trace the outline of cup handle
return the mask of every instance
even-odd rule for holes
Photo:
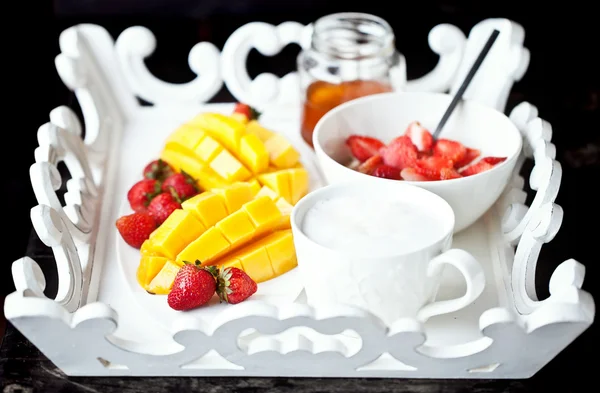
[[[427,276],[439,275],[444,264],[452,265],[458,269],[465,279],[466,285],[466,293],[459,298],[432,302],[423,306],[417,313],[417,320],[424,322],[432,316],[454,312],[467,306],[480,296],[484,289],[485,285],[485,275],[482,267],[476,259],[469,253],[460,249],[452,249],[432,259],[429,263],[427,269]]]

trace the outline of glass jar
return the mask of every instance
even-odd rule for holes
[[[323,115],[338,105],[356,98],[374,94],[393,91],[397,84],[406,79],[402,55],[398,53],[395,47],[395,38],[392,30],[388,23],[379,17],[362,13],[336,13],[321,18],[314,22],[310,45],[302,50],[298,57],[298,71],[303,99],[303,108],[301,128],[302,137],[311,147],[314,127]]]

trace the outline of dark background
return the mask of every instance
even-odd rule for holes
[[[409,80],[430,71],[438,59],[427,46],[427,33],[438,23],[452,23],[466,32],[479,21],[493,17],[506,17],[521,24],[526,30],[525,46],[531,51],[531,62],[525,77],[513,87],[508,109],[525,99],[539,107],[541,117],[552,123],[558,159],[563,166],[563,182],[557,202],[566,210],[563,225],[557,238],[543,248],[541,259],[547,268],[539,270],[538,279],[540,294],[546,295],[549,276],[554,266],[571,257],[586,265],[587,271],[584,288],[599,299],[598,239],[599,235],[600,131],[598,60],[599,21],[593,2],[481,1],[419,0],[410,2],[374,0],[362,2],[315,0],[293,1],[278,0],[35,0],[11,5],[3,13],[3,61],[5,70],[3,123],[5,162],[2,186],[4,229],[3,260],[0,264],[0,300],[13,289],[9,264],[26,254],[31,227],[29,211],[36,203],[29,181],[28,167],[33,163],[37,128],[48,120],[49,111],[59,105],[77,106],[76,101],[60,80],[54,68],[54,58],[59,53],[58,36],[63,29],[78,23],[96,23],[106,27],[115,39],[121,31],[132,25],[143,25],[151,29],[157,37],[157,51],[146,61],[152,73],[169,82],[186,82],[194,77],[187,65],[188,51],[197,41],[208,40],[220,47],[235,29],[250,21],[263,21],[275,24],[290,20],[308,23],[327,13],[346,11],[367,12],[384,17],[395,31],[398,49],[407,57]],[[598,329],[593,326],[544,370],[540,378],[555,378],[558,391],[586,391],[576,389],[594,377],[596,361],[582,360],[594,355]],[[268,71],[283,75],[294,68],[298,48],[289,47],[273,59],[266,59],[255,53],[250,55],[251,73]],[[214,101],[233,101],[227,91],[223,90]],[[0,334],[3,323],[0,317]]]

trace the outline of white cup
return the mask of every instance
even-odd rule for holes
[[[485,276],[481,266],[472,255],[461,249],[451,249],[454,224],[454,213],[449,204],[440,197],[429,191],[403,182],[384,182],[376,184],[363,181],[353,181],[329,185],[310,193],[297,203],[291,214],[291,222],[299,269],[309,304],[342,303],[365,309],[389,324],[400,318],[415,318],[423,323],[432,316],[453,312],[468,306],[479,297],[485,287]],[[393,196],[393,201],[417,208],[426,207],[442,230],[432,231],[431,239],[419,238],[420,248],[405,252],[400,249],[391,254],[359,255],[350,251],[329,248],[308,237],[303,230],[303,222],[307,213],[318,201],[340,197],[356,196],[363,199],[373,195]],[[456,267],[464,277],[466,284],[465,295],[455,299],[435,301],[436,292],[441,282],[443,267],[448,264]],[[354,215],[361,212],[347,212]]]

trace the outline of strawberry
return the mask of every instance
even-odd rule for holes
[[[139,249],[144,241],[148,239],[151,233],[156,229],[157,225],[154,219],[147,213],[139,213],[135,213],[123,216],[117,219],[115,225],[121,236],[126,243],[131,246]]]
[[[175,172],[173,168],[169,164],[162,160],[158,159],[153,161],[146,165],[143,171],[143,176],[148,179],[154,179],[160,181],[162,181]]]
[[[408,136],[400,136],[391,141],[388,145],[382,148],[380,152],[383,158],[385,164],[399,169],[403,169],[407,167],[413,167],[417,161],[418,151],[416,147]]]
[[[459,162],[464,159],[467,151],[467,149],[459,142],[447,139],[438,139],[434,145],[433,150],[433,154],[436,156],[448,158],[454,162]]]
[[[505,161],[508,158],[506,157],[492,157],[488,156],[481,159],[480,161],[482,161],[492,165],[495,165]]]
[[[456,169],[452,168],[442,168],[440,172],[440,180],[447,180],[459,178],[463,177]]]
[[[231,304],[237,304],[247,299],[257,291],[257,285],[243,270],[233,267],[229,267],[220,271],[217,280],[217,288],[216,290],[221,300]]]
[[[376,154],[368,159],[363,163],[358,166],[357,170],[362,173],[369,174],[371,174],[377,167],[378,166],[383,163],[383,158],[378,154]]]
[[[175,173],[171,175],[163,182],[162,187],[162,191],[167,192],[175,192],[181,201],[188,199],[195,195],[199,193],[199,189],[196,183],[195,179],[185,172],[183,171],[180,173]]]
[[[208,303],[215,293],[216,287],[216,276],[218,272],[217,268],[213,266],[206,267],[200,267],[200,261],[197,260],[194,264],[186,262],[177,273],[171,290],[167,298],[167,302],[170,307],[175,310],[180,311],[190,310]]]
[[[461,168],[466,166],[473,162],[475,159],[479,157],[481,153],[478,149],[474,149],[466,147],[466,153],[463,159],[459,161],[455,162],[455,168]]]
[[[427,181],[436,180],[427,177],[420,173],[414,168],[404,168],[400,173],[403,180],[410,181]]]
[[[358,135],[353,135],[348,137],[346,141],[346,145],[350,148],[351,154],[357,159],[362,162],[377,154],[378,154],[379,150],[385,146],[385,144],[376,138]]]
[[[453,168],[453,161],[447,158],[439,156],[434,156],[428,157],[424,157],[418,160],[414,169],[419,173],[431,179],[439,180],[442,169],[447,168]]]
[[[408,126],[405,132],[405,135],[408,136],[420,152],[426,152],[431,150],[434,144],[433,135],[417,121],[412,121]]]
[[[143,179],[134,184],[127,193],[127,198],[129,202],[131,209],[136,212],[146,212],[149,204],[152,199],[161,192],[161,185],[157,180],[151,179]]]
[[[382,165],[377,166],[373,172],[372,171],[372,176],[384,178],[389,179],[400,180],[402,179],[400,175],[400,170],[394,167],[389,166],[384,164],[380,164]]]
[[[459,172],[463,177],[470,176],[483,172],[492,168],[493,168],[493,165],[482,160],[480,160],[480,161],[476,163],[466,167],[460,170]]]
[[[167,192],[163,192],[156,196],[152,200],[148,206],[148,212],[156,221],[157,225],[161,225],[169,216],[173,211],[181,207],[180,201],[178,200],[176,194],[175,196]]]
[[[260,112],[246,104],[241,103],[237,103],[233,111],[233,113],[237,113],[242,114],[249,120],[255,120],[259,118],[261,114]]]

